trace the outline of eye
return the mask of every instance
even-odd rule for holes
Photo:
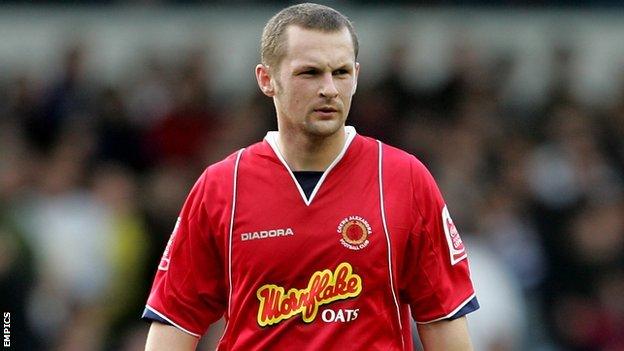
[[[310,70],[306,70],[299,73],[299,75],[311,76],[316,74],[317,72],[317,71],[313,69],[308,69]]]
[[[338,69],[340,70],[336,70],[332,73],[335,75],[345,75],[349,74],[349,71],[345,69]]]

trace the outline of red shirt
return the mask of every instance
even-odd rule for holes
[[[277,148],[276,132],[270,132],[264,141],[250,146],[207,168],[191,191],[161,261],[146,308],[186,332],[199,337],[214,322],[225,315],[226,328],[217,350],[274,350],[297,349],[332,350],[411,350],[410,315],[420,324],[451,317],[474,298],[465,249],[436,184],[429,172],[415,157],[373,139],[357,135],[352,127],[346,127],[347,141],[341,153],[323,175],[308,200]]]

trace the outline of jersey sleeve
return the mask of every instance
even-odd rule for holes
[[[205,194],[206,173],[204,173],[195,184],[187,198],[162,256],[146,306],[143,318],[168,323],[196,337],[203,335],[208,327],[222,316],[225,308],[225,287],[222,266],[216,244],[210,237]]]
[[[452,319],[476,310],[478,306],[470,276],[466,250],[451,217],[441,193],[434,179],[424,165],[414,158],[411,166],[413,195],[411,212],[415,223],[411,231],[406,250],[406,260],[402,274],[402,293],[407,299],[410,305],[413,317],[417,323],[427,323],[445,319]]]

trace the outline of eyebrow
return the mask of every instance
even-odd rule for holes
[[[319,70],[320,68],[318,66],[311,64],[304,64],[306,65],[297,66],[293,69],[296,71]],[[353,69],[354,65],[353,65],[349,63],[345,63],[337,67],[332,69],[333,70],[349,69]]]
[[[319,69],[318,66],[308,65],[305,65],[301,66],[296,66],[294,70],[297,71],[317,70]]]

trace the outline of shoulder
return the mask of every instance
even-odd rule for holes
[[[223,179],[227,174],[232,173],[236,165],[239,155],[246,149],[240,149],[217,162],[212,164],[207,167],[202,175],[206,180]]]
[[[199,182],[203,183],[206,188],[207,192],[214,196],[215,192],[222,193],[231,192],[231,185],[233,185],[235,174],[240,165],[247,162],[251,159],[255,159],[268,152],[266,143],[262,142],[259,142],[237,150],[221,160],[208,166],[200,177]]]
[[[223,159],[206,167],[204,171],[200,176],[195,186],[201,187],[205,198],[206,197],[211,199],[208,203],[213,203],[218,199],[225,201],[231,196],[232,188],[234,180],[234,173],[240,158],[245,149],[240,149]]]
[[[259,142],[237,150],[218,162],[212,164],[208,166],[202,176],[208,180],[215,181],[228,179],[233,177],[235,169],[242,160],[246,160],[256,156],[260,153],[265,152],[266,146],[264,142]]]
[[[417,183],[423,181],[428,182],[434,180],[428,168],[418,157],[403,150],[389,145],[384,145],[384,157],[387,161],[387,164],[400,169],[410,174],[412,179]]]
[[[387,168],[399,171],[410,173],[417,176],[429,175],[429,172],[427,168],[418,158],[418,157],[406,151],[394,146],[382,142],[373,138],[365,136],[360,136],[363,143],[366,147],[379,149],[381,146],[383,164],[384,168]]]
[[[437,196],[438,188],[435,180],[431,173],[425,164],[416,156],[399,148],[383,143],[371,138],[364,137],[368,143],[375,143],[378,149],[381,148],[381,153],[382,169],[385,186],[388,192],[395,191],[400,193],[400,198],[405,200],[405,194],[412,194],[413,200],[417,203],[431,196]]]

